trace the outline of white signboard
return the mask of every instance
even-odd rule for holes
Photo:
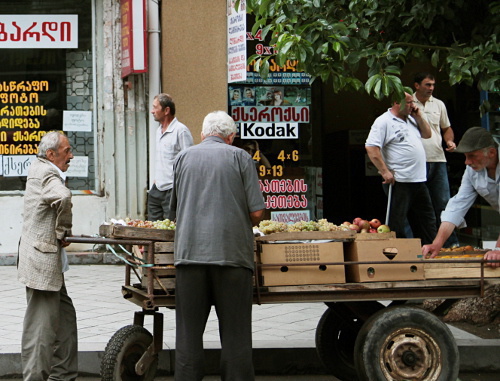
[[[295,211],[285,211],[271,212],[271,220],[274,221],[282,222],[291,224],[300,221],[310,221],[310,210],[297,210]]]
[[[27,176],[31,161],[35,159],[36,155],[15,155],[11,156],[5,155],[2,158],[2,171],[1,175],[5,177],[12,177]]]
[[[66,173],[67,177],[88,177],[88,157],[84,156],[76,156],[72,159],[71,159],[69,168]]]
[[[92,131],[92,111],[63,111],[63,131],[81,131],[88,132]]]
[[[42,49],[44,48],[57,49],[78,48],[78,15],[57,15],[49,14],[45,15],[37,14],[32,14],[28,15],[0,15],[0,49]]]
[[[256,122],[254,123],[240,123],[240,137],[243,139],[295,139],[299,138],[299,130],[298,123],[262,123]]]
[[[246,51],[246,0],[240,0],[237,12],[235,8],[235,0],[227,0],[228,7],[227,18],[227,23],[228,31],[227,35],[228,55],[228,83],[238,82],[246,80],[246,62],[247,58]]]

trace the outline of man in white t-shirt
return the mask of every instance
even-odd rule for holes
[[[431,128],[432,134],[431,139],[423,139],[422,141],[426,154],[427,180],[427,184],[435,213],[437,226],[439,226],[441,219],[441,214],[445,209],[450,197],[450,190],[448,178],[446,158],[443,148],[443,140],[445,144],[447,152],[452,152],[456,147],[454,140],[454,133],[451,127],[446,108],[443,102],[433,96],[433,91],[435,87],[435,78],[431,73],[425,72],[420,72],[415,75],[414,80],[414,86],[416,90],[413,97],[415,103],[424,113]],[[458,246],[459,242],[456,233],[453,231],[443,247],[451,247]]]
[[[436,220],[429,193],[425,184],[426,178],[426,158],[421,138],[428,139],[431,135],[431,129],[421,110],[414,105],[413,97],[405,92],[405,102],[394,102],[392,107],[388,111],[377,118],[372,126],[365,145],[368,156],[383,178],[383,185],[386,191],[391,185],[392,191],[389,218],[389,225],[398,238],[406,238],[405,228],[406,220],[410,223],[414,236],[421,239],[423,244],[431,243],[436,233]]]

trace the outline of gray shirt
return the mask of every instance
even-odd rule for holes
[[[219,137],[209,136],[199,144],[185,150],[178,155],[174,164],[174,183],[170,209],[176,214],[177,222],[175,241],[175,265],[206,264],[249,268],[253,271],[254,265],[252,223],[248,214],[265,208],[263,196],[260,190],[256,168],[250,155],[241,149],[227,144]]]
[[[175,158],[180,151],[193,145],[193,138],[189,129],[175,118],[174,118],[164,133],[161,132],[161,124],[158,128],[156,134],[156,149],[155,172],[155,182],[156,186],[159,190],[164,191],[172,188],[173,170],[173,163]]]

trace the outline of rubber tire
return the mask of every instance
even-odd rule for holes
[[[433,314],[420,308],[409,306],[395,306],[379,311],[368,319],[361,329],[356,340],[354,357],[354,361],[360,381],[379,381],[408,379],[423,381],[431,380],[440,381],[458,380],[459,366],[460,365],[458,348],[451,332],[447,326]],[[430,364],[424,365],[418,364],[412,367],[402,361],[407,354],[410,354],[410,358],[429,360]],[[401,376],[407,370],[415,377]],[[382,366],[381,359],[389,359]],[[392,350],[397,356],[389,356]],[[424,374],[417,374],[418,370]],[[391,361],[394,369],[390,367]]]
[[[329,373],[343,381],[357,381],[357,376],[354,364],[354,345],[358,332],[362,325],[362,321],[352,314],[350,323],[340,319],[335,311],[335,304],[330,304],[328,309],[323,314],[317,326],[315,340],[317,353],[322,363]],[[359,329],[353,330],[353,325]]]
[[[153,340],[151,333],[143,327],[138,325],[129,325],[120,329],[112,336],[107,345],[104,352],[101,364],[101,381],[150,381],[154,380],[158,364],[158,355],[152,363],[144,375],[140,376],[135,373],[135,365],[140,358],[150,345]]]

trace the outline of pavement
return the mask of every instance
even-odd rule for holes
[[[125,276],[125,267],[102,254],[90,255],[70,255],[70,269],[66,274],[66,286],[77,311],[79,342],[79,370],[81,375],[96,376],[100,375],[100,361],[107,342],[117,330],[132,323],[134,314],[140,308],[122,297],[121,289]],[[317,324],[327,307],[322,303],[298,303],[253,305],[253,332],[254,362],[257,374],[280,374],[285,375],[326,374],[318,358],[315,349],[315,333]],[[26,304],[24,286],[17,281],[17,271],[14,265],[0,266],[0,277],[2,284],[0,291],[0,378],[19,377],[21,373],[20,352],[22,325]],[[460,371],[491,372],[500,372],[500,340],[487,340],[450,326],[459,347],[461,362]],[[159,373],[165,376],[172,374],[171,364],[175,341],[175,311],[162,307],[159,312],[164,313],[164,341],[159,363]],[[207,354],[207,363],[213,363],[213,369],[209,367],[206,373],[217,374],[215,359],[220,348],[217,318],[212,309],[203,339]],[[152,318],[146,315],[145,328],[152,332]]]

